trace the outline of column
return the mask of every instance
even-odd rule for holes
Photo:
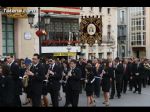
[[[89,45],[88,44],[84,44],[86,45],[85,54],[85,58],[88,59],[89,49]]]
[[[98,44],[97,43],[95,44],[96,48],[96,58],[99,58],[98,52],[99,54],[98,50],[99,52],[98,48]]]
[[[0,12],[0,30],[1,28],[0,33],[0,55],[2,55],[2,17]]]

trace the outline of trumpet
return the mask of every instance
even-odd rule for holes
[[[68,74],[65,75],[66,79],[65,83],[66,82],[67,84],[67,82],[70,76],[71,78],[72,74],[72,68],[71,68],[68,73]]]
[[[30,77],[26,74],[29,70],[30,72],[30,69],[32,65],[29,65],[27,68],[23,77],[23,80],[22,80],[24,87],[27,87],[28,86],[29,78]]]
[[[144,63],[144,65],[145,69],[150,70],[150,64],[148,63]]]

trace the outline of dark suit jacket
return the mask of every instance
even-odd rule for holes
[[[21,89],[22,86],[22,83],[20,79],[19,78],[19,72],[20,74],[19,69],[19,65],[15,62],[14,61],[10,67],[10,74],[12,77],[14,81],[15,89],[15,94],[18,95],[22,94],[22,89],[21,91],[22,87]]]
[[[30,80],[31,94],[36,95],[34,94],[39,94],[37,95],[42,94],[42,84],[45,77],[45,71],[43,66],[40,62],[35,68],[32,64],[32,68],[31,66],[30,71],[34,73],[34,76],[30,76]]]
[[[47,80],[49,80],[48,85],[49,90],[54,89],[55,90],[59,90],[60,88],[60,81],[62,77],[62,70],[60,66],[56,64],[55,64],[52,70],[54,73],[54,75],[50,75],[49,79]]]
[[[66,83],[67,88],[73,90],[80,91],[80,84],[81,74],[81,70],[80,69],[76,67],[72,72],[72,76],[68,78],[67,85]]]
[[[121,81],[123,76],[123,72],[124,68],[123,69],[123,64],[119,64],[115,70],[115,75],[116,81]]]
[[[136,76],[136,73],[139,73],[139,77],[141,77],[144,73],[144,67],[143,63],[140,63],[138,68],[136,63],[133,63],[133,67],[132,72],[133,70],[133,76]]]
[[[14,90],[15,92],[14,86],[15,88],[14,83],[14,79],[13,81],[12,76],[8,76],[2,77],[0,75],[0,106],[12,106],[13,104],[13,100],[15,95]]]
[[[81,71],[82,75],[81,73],[81,78],[85,78],[86,75],[85,72],[86,74],[85,69],[86,63],[82,62],[81,65],[78,61],[77,66]]]

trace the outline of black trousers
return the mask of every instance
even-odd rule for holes
[[[41,105],[41,94],[32,94],[32,99],[31,97],[32,101],[32,106],[35,107],[40,107]]]
[[[116,80],[112,79],[111,86],[111,92],[110,97],[113,98],[115,94],[115,81]]]
[[[14,96],[13,105],[15,107],[21,107],[21,102],[20,95],[16,95]]]
[[[82,90],[85,89],[85,80],[80,80],[80,93],[82,93]]]
[[[127,90],[128,80],[128,76],[125,75],[127,74],[123,75],[123,77],[121,87],[121,93],[123,91],[125,94]]]
[[[135,91],[141,92],[141,84],[142,80],[140,76],[135,76],[134,79],[134,85]]]
[[[145,73],[142,77],[142,81],[143,87],[146,87],[147,81],[147,77]]]
[[[73,107],[77,107],[78,106],[79,96],[80,91],[76,90],[74,90],[68,89],[66,93],[68,98],[67,100],[68,104],[70,102],[72,106]]]
[[[100,97],[100,78],[95,78],[94,85],[94,94],[98,97]]]
[[[122,80],[120,79],[118,80],[116,80],[116,84],[117,96],[120,97],[121,95],[121,88]]]
[[[52,102],[53,107],[58,107],[59,103],[58,99],[59,95],[59,90],[57,89],[53,89],[53,87],[50,91],[50,94]]]
[[[129,77],[129,89],[132,91],[134,84],[134,83],[133,79],[130,79]]]

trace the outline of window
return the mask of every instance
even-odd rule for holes
[[[110,8],[108,8],[107,11],[108,14],[110,14]]]
[[[111,30],[111,25],[109,25],[107,26],[108,32],[107,31],[108,34],[108,40],[110,40]]]
[[[121,18],[121,22],[124,22],[124,11],[121,11],[120,18]]]
[[[79,31],[79,27],[78,20],[76,19],[65,19],[51,18],[51,20],[49,32],[49,37],[46,39],[56,41],[58,42],[49,44],[49,46],[65,46],[68,44],[66,43],[62,43],[58,41],[68,41],[69,37],[69,32],[72,32],[72,38],[70,39],[74,40],[72,39],[76,40],[78,36],[78,35],[75,33]]]
[[[102,7],[99,7],[99,12],[102,12]]]
[[[3,45],[3,54],[4,56],[9,53],[14,54],[15,53],[14,50],[15,49],[14,46],[14,19],[5,17],[6,16],[2,16],[2,28],[3,42],[2,41]]]

